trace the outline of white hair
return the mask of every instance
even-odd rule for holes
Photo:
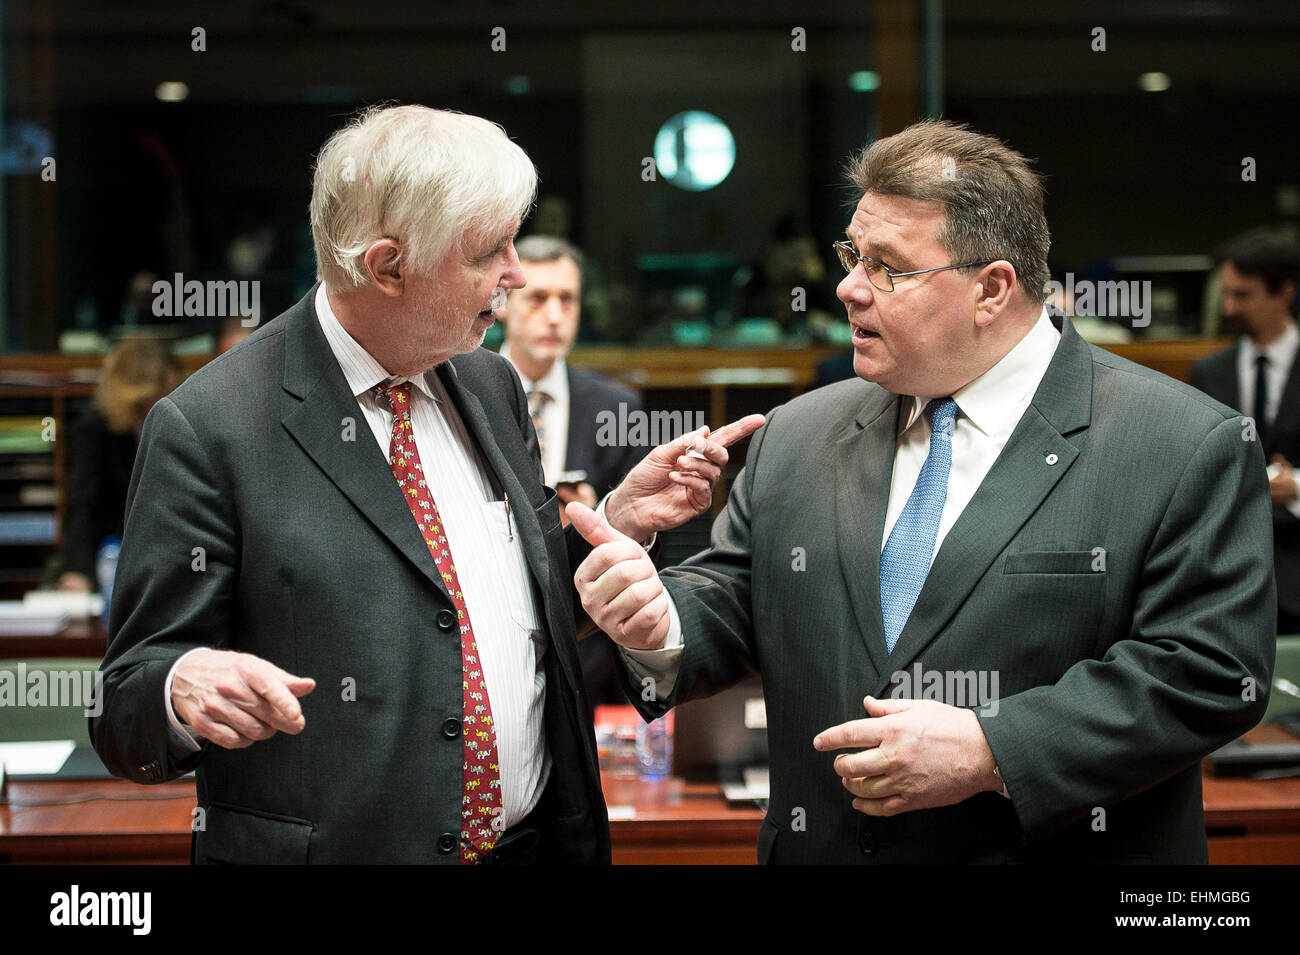
[[[521,223],[536,197],[537,173],[527,154],[507,137],[501,126],[479,117],[413,105],[368,108],[330,138],[319,153],[314,172],[310,214],[318,277],[330,289],[362,286],[368,281],[363,259],[373,242],[385,237],[397,240],[409,268],[426,273],[451,252],[463,253],[475,243],[497,238],[512,224]]]

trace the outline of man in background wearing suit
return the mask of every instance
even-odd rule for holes
[[[620,413],[644,410],[638,394],[594,373],[571,367],[564,360],[574,342],[580,317],[582,253],[572,245],[555,237],[533,235],[519,241],[516,248],[528,285],[508,295],[505,312],[505,340],[501,351],[520,375],[539,443],[546,483],[556,489],[565,523],[563,506],[574,499],[594,508],[599,498],[610,492],[648,450],[636,444],[604,447],[597,443],[598,414],[608,411],[621,421]],[[596,631],[579,643],[584,682],[593,705],[624,702],[620,666],[609,638]]]
[[[1278,594],[1278,633],[1300,634],[1300,500],[1293,463],[1300,460],[1300,362],[1296,361],[1300,336],[1294,316],[1297,288],[1300,284],[1300,248],[1292,238],[1265,228],[1234,237],[1216,252],[1222,296],[1221,314],[1235,324],[1242,335],[1235,346],[1198,361],[1191,370],[1190,383],[1218,400],[1252,417],[1265,458],[1269,463],[1269,486],[1273,507],[1274,560]]]
[[[860,199],[837,252],[848,273],[837,289],[853,329],[856,379],[816,390],[775,409],[755,439],[706,550],[654,582],[654,569],[635,546],[577,503],[568,506],[576,526],[597,546],[575,573],[580,597],[594,621],[629,649],[628,684],[655,700],[640,704],[647,718],[760,670],[765,688],[772,794],[758,845],[759,861],[879,864],[1039,861],[1206,862],[1200,760],[1259,721],[1265,707],[1273,660],[1275,597],[1268,547],[1269,509],[1262,454],[1239,415],[1196,390],[1084,343],[1066,318],[1043,308],[1049,240],[1041,181],[1022,156],[989,137],[948,122],[924,122],[873,144],[854,161],[851,179]],[[637,608],[669,597],[669,613],[648,624]]]
[[[520,374],[541,449],[543,468],[548,484],[555,487],[563,505],[576,499],[590,506],[613,489],[649,449],[636,445],[601,447],[597,442],[599,413],[643,410],[639,394],[599,375],[569,366],[565,360],[574,343],[580,319],[583,257],[579,249],[558,238],[533,234],[515,245],[527,280],[527,287],[508,295],[505,312],[505,339],[501,352]],[[571,474],[576,480],[560,482]]]
[[[320,282],[302,301],[195,374],[149,413],[133,475],[103,671],[103,713],[90,724],[96,749],[115,775],[157,783],[196,769],[198,805],[192,856],[199,862],[605,862],[610,852],[589,707],[579,677],[570,568],[586,547],[561,528],[556,496],[542,481],[536,441],[518,378],[505,360],[478,347],[510,289],[525,285],[512,240],[533,200],[537,176],[530,160],[495,124],[476,117],[410,106],[369,110],[331,137],[316,161],[310,214]],[[695,433],[651,453],[604,503],[610,522],[639,541],[702,512],[727,453],[717,441]]]

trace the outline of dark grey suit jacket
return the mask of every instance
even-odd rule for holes
[[[196,768],[198,804],[206,810],[205,828],[195,833],[195,860],[225,862],[457,862],[462,794],[462,664],[456,614],[438,570],[317,322],[312,294],[194,375],[149,413],[132,479],[104,672],[104,711],[90,723],[95,747],[113,773],[141,782],[161,782]],[[547,629],[545,726],[554,767],[543,820],[551,860],[605,863],[610,851],[589,707],[582,688],[575,636],[571,562],[590,549],[561,528],[555,493],[543,485],[535,438],[517,376],[505,360],[481,348],[436,370],[500,486],[509,496]],[[280,734],[237,751],[206,745],[199,754],[178,760],[169,750],[163,690],[166,676],[177,656],[198,645],[249,652],[318,684],[301,702],[307,726],[299,736]],[[355,700],[344,700],[344,686],[355,686]]]
[[[1273,506],[1274,557],[1279,606],[1293,618],[1300,617],[1300,521],[1285,507]],[[1279,453],[1294,465],[1300,464],[1300,359],[1292,363],[1278,407],[1278,412],[1262,448],[1266,460]],[[1242,395],[1237,366],[1238,345],[1202,359],[1191,367],[1190,383],[1228,406],[1244,411],[1254,398]]]
[[[712,532],[711,548],[663,575],[681,616],[685,648],[670,704],[709,694],[756,668],[764,679],[771,760],[771,801],[757,850],[763,862],[934,863],[1039,861],[1205,862],[1200,758],[1256,723],[1264,713],[1273,659],[1275,598],[1270,556],[1268,499],[1259,444],[1243,442],[1241,418],[1196,390],[1086,344],[1066,321],[1061,342],[1038,390],[1003,451],[945,540],[892,656],[886,653],[879,595],[879,562],[902,401],[876,385],[854,379],[807,394],[771,412]],[[998,674],[997,709],[975,710],[1012,797],[985,792],[954,806],[874,819],[853,810],[829,754],[814,751],[812,737],[830,725],[864,717],[863,696],[889,697],[918,663],[924,672]]]

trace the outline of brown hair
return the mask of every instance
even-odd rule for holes
[[[1013,265],[1022,295],[1036,304],[1045,300],[1049,273],[1047,264],[1050,236],[1045,214],[1042,176],[1030,168],[1029,160],[1000,141],[952,121],[926,120],[873,143],[851,160],[846,173],[860,196],[868,192],[944,204],[945,225],[936,239],[953,257],[954,263],[1004,259]]]
[[[1300,248],[1294,240],[1284,233],[1260,227],[1234,237],[1215,250],[1214,257],[1216,264],[1230,263],[1243,275],[1261,278],[1270,294],[1276,294],[1287,282],[1300,286]]]
[[[105,358],[102,377],[94,398],[95,404],[104,417],[111,431],[124,434],[141,422],[151,407],[177,385],[179,365],[166,346],[152,339],[131,339],[118,344]]]

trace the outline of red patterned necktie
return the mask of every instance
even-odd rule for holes
[[[463,679],[463,783],[461,863],[476,863],[492,848],[501,832],[493,825],[502,810],[495,728],[473,631],[441,518],[426,481],[415,442],[411,422],[410,383],[388,388],[380,384],[374,387],[375,394],[392,408],[394,415],[389,457],[391,469],[451,596],[460,625]]]

